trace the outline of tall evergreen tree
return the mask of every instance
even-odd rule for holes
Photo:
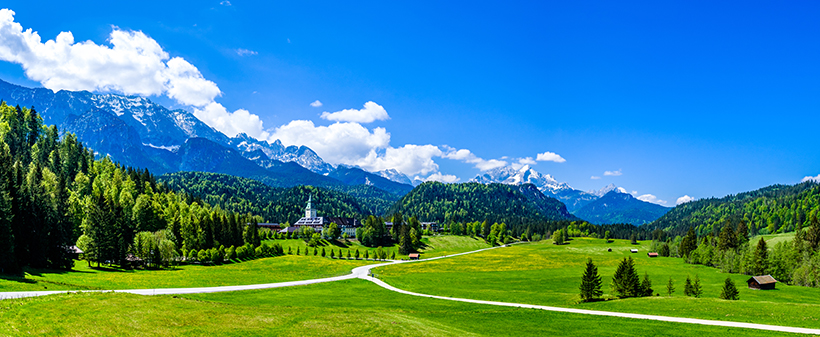
[[[580,287],[580,295],[583,301],[586,302],[599,298],[603,294],[601,288],[602,284],[601,277],[598,273],[597,268],[590,257],[587,262]]]
[[[667,283],[666,287],[667,293],[668,296],[672,296],[672,295],[674,292],[675,291],[674,284],[672,277],[670,276]]]
[[[617,296],[622,298],[639,296],[642,294],[641,289],[640,279],[634,267],[634,260],[630,257],[626,257],[620,262],[612,279],[612,284],[611,284],[613,291]]]
[[[733,282],[730,277],[727,277],[724,283],[720,296],[720,298],[728,300],[739,300],[739,294],[738,290]]]

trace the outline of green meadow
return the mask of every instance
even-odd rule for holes
[[[145,296],[109,293],[66,294],[24,299],[0,301],[0,335],[19,336],[196,336],[207,335],[230,336],[515,336],[685,336],[698,335],[721,336],[786,336],[790,334],[753,330],[608,317],[602,317],[465,303],[409,296],[389,291],[366,281],[357,279],[314,285],[253,291],[173,296]]]
[[[197,265],[184,265],[173,268],[157,270],[131,270],[89,267],[85,261],[75,261],[75,267],[72,271],[52,270],[28,270],[24,278],[3,276],[0,280],[0,291],[78,290],[89,289],[135,289],[224,286],[281,282],[329,277],[349,274],[353,268],[372,262],[349,260],[335,260],[320,257],[287,255],[278,257],[256,259],[243,262],[211,266]]]
[[[820,289],[777,284],[777,290],[765,291],[747,289],[746,281],[750,276],[722,273],[715,268],[686,264],[679,258],[647,257],[649,241],[633,245],[623,239],[608,243],[600,239],[576,238],[565,245],[555,246],[548,240],[433,261],[380,267],[373,271],[379,278],[396,287],[419,293],[475,299],[570,307],[599,310],[746,322],[813,328],[820,328]],[[636,269],[641,277],[647,273],[658,296],[626,299],[614,299],[609,285],[618,263],[626,256],[632,256],[636,261]],[[605,301],[580,304],[579,287],[586,258],[592,258],[602,276]],[[727,275],[734,281],[740,292],[740,301],[727,301],[718,298]],[[698,275],[704,290],[701,298],[688,297],[683,294],[684,282],[687,276],[693,279]],[[671,276],[676,290],[671,297],[666,295],[666,283]],[[629,253],[632,248],[638,248],[638,253]]]
[[[419,252],[422,259],[476,250],[491,247],[483,239],[464,236],[442,235],[428,236],[422,238],[423,247]],[[366,250],[371,259],[377,248],[363,246],[358,241],[354,240],[345,242],[341,240],[331,242],[323,239],[317,248],[320,255],[323,247],[329,257],[331,248],[336,254],[341,250],[345,258],[348,250],[353,254],[358,249],[362,258]],[[264,242],[273,243],[278,243],[283,246],[285,253],[291,248],[292,253],[296,255],[297,248],[304,255],[305,249],[309,249],[310,254],[313,254],[314,247],[308,247],[305,241],[301,239],[291,239],[289,240],[267,240]],[[390,246],[382,247],[387,253],[389,259],[394,252],[397,259],[407,259],[408,255],[399,254],[398,249],[398,243]]]

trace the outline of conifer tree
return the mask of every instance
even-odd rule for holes
[[[331,259],[335,258],[335,254],[334,250],[331,249],[330,252],[330,257]]]
[[[324,257],[326,256],[326,252],[324,247],[323,247],[321,252],[321,256]]]
[[[765,240],[761,237],[759,241],[755,250],[754,257],[753,273],[756,275],[764,275],[768,267],[768,250],[767,245]]]
[[[300,247],[297,247],[296,255],[300,255]]]
[[[645,271],[645,274],[640,286],[641,290],[641,292],[640,296],[652,296],[653,292],[652,285],[647,273]]]
[[[689,276],[686,277],[684,288],[684,294],[687,296],[692,296],[694,292],[693,291],[693,286],[691,280]]]
[[[621,262],[617,268],[612,280],[611,286],[614,292],[617,296],[622,298],[639,296],[642,294],[641,289],[640,279],[634,267],[634,260],[630,257],[626,257]]]
[[[702,294],[702,285],[700,284],[699,275],[698,277],[697,273],[694,281],[692,285],[692,295],[697,298],[699,298]]]
[[[731,278],[727,277],[726,279],[720,295],[720,298],[728,300],[738,300],[739,296],[739,292]]]
[[[349,248],[347,251],[347,259],[350,259],[351,258],[351,254]]]
[[[668,296],[672,296],[672,292],[673,294],[675,290],[673,281],[670,275],[670,279],[669,277],[666,287]]]
[[[602,281],[597,269],[590,257],[587,262],[580,287],[580,295],[583,301],[586,302],[599,298],[603,294],[601,288]]]

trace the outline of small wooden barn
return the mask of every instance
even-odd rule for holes
[[[630,249],[631,253],[637,253],[638,251],[638,249],[631,249],[631,251]]]
[[[775,285],[778,281],[774,279],[771,275],[767,275],[763,276],[754,276],[747,280],[748,287],[751,289],[766,290],[770,290],[775,289]]]
[[[418,260],[419,258],[419,254],[417,253],[411,253],[413,254],[409,254],[409,259],[412,260]]]
[[[657,252],[650,252],[646,254],[651,258],[657,257],[659,256]]]

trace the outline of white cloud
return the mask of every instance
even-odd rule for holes
[[[262,122],[257,115],[252,114],[244,109],[239,109],[232,113],[219,103],[212,102],[202,108],[194,108],[193,115],[207,124],[224,133],[228,136],[233,137],[240,133],[245,133],[252,137],[259,139],[266,139],[270,134],[262,129]]]
[[[668,201],[662,200],[657,198],[657,196],[650,194],[645,194],[641,195],[636,197],[636,198],[642,201],[653,203],[661,205],[666,205]],[[632,191],[636,193],[637,195],[637,191]]]
[[[524,165],[533,165],[537,164],[535,160],[534,161],[532,157],[527,157],[523,158],[520,158],[518,161],[519,164]]]
[[[338,164],[342,163],[353,165],[359,160],[368,156],[371,151],[388,148],[391,135],[383,128],[376,128],[371,131],[357,123],[337,123],[327,126],[316,126],[312,121],[302,120],[294,120],[275,129],[268,139],[272,141],[278,139],[285,145],[305,145],[313,150],[326,161],[332,164]]]
[[[222,1],[221,0],[220,5],[228,6],[231,6],[232,5],[230,1],[226,0]]]
[[[559,155],[555,153],[547,151],[547,152],[537,154],[536,159],[538,161],[550,161],[558,163],[562,163],[567,161]]]
[[[676,199],[676,205],[684,204],[685,203],[695,200],[694,198],[687,195],[685,195]]]
[[[356,161],[355,164],[369,171],[379,171],[393,168],[405,174],[411,175],[418,174],[427,174],[430,172],[437,171],[439,167],[431,158],[441,156],[442,152],[438,147],[431,145],[421,145],[407,144],[399,148],[387,147],[383,154],[378,154],[375,150],[371,150],[367,156]]]
[[[310,103],[310,106],[313,107],[320,107],[324,104],[318,100],[313,101],[315,102]]]
[[[591,176],[590,179],[595,180],[601,179],[601,177],[599,176]]]
[[[820,174],[817,174],[819,175],[813,177],[811,176],[807,176],[802,179],[801,182],[813,181],[814,182],[820,183]]]
[[[75,42],[72,32],[61,32],[55,39],[42,42],[39,34],[31,29],[23,30],[22,26],[14,21],[14,12],[8,9],[0,9],[0,60],[21,64],[28,79],[40,82],[44,87],[53,90],[82,90],[140,95],[144,96],[165,95],[181,104],[194,107],[195,114],[212,127],[229,135],[244,132],[255,137],[264,136],[261,119],[245,110],[238,110],[231,113],[213,100],[222,93],[216,84],[204,78],[197,68],[182,58],[170,56],[156,41],[140,31],[124,31],[114,26],[105,45],[99,45],[91,41]]]
[[[436,181],[444,183],[455,183],[460,180],[457,176],[453,175],[447,175],[436,172],[428,177],[424,178],[417,176],[413,180],[420,180],[424,182],[432,181]]]
[[[240,48],[235,50],[238,55],[241,56],[257,55],[258,53],[258,52],[251,50]]]
[[[385,109],[381,106],[372,101],[369,101],[364,104],[364,109],[347,109],[331,113],[327,112],[322,113],[321,118],[332,121],[364,123],[370,123],[376,120],[387,120],[389,117]]]
[[[486,160],[478,157],[469,150],[465,149],[457,149],[446,147],[446,153],[441,156],[450,159],[457,160],[473,164],[481,171],[485,171],[500,167],[506,166],[508,164],[506,161],[494,159]]]
[[[606,171],[604,172],[604,176],[621,176],[622,174],[622,170],[620,169],[616,171]]]

